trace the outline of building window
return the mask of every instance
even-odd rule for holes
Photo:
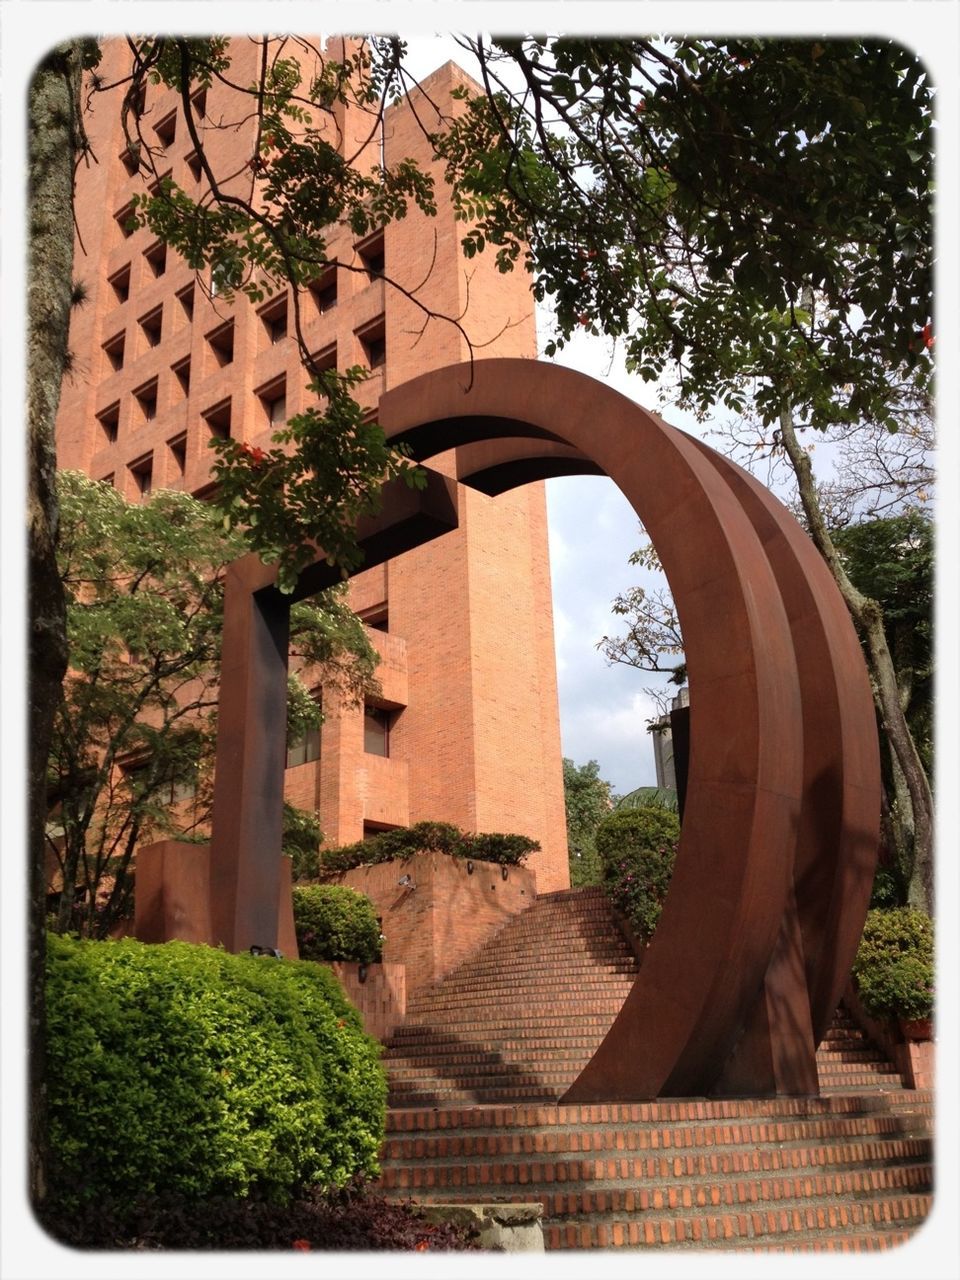
[[[206,108],[206,89],[202,88],[191,96],[191,103],[195,114],[198,119],[204,119]]]
[[[190,357],[186,357],[170,368],[175,376],[177,383],[183,391],[184,396],[189,395],[190,383],[191,362]]]
[[[389,632],[389,615],[387,602],[386,601],[359,612],[357,616],[366,627],[383,632]]]
[[[185,162],[195,183],[199,183],[202,176],[202,166],[198,154],[194,151],[185,158]]]
[[[132,177],[136,175],[139,169],[139,150],[131,145],[122,150],[119,157],[122,164],[128,176]]]
[[[191,283],[190,285],[179,291],[176,295],[177,299],[180,303],[186,317],[191,322],[193,318],[195,285]]]
[[[148,347],[155,347],[160,343],[162,335],[162,305],[139,319],[138,323],[144,335]]]
[[[356,246],[356,251],[370,280],[382,277],[385,268],[384,237],[383,231],[380,230]]]
[[[167,170],[148,185],[148,191],[151,197],[156,198],[172,185],[172,170]]]
[[[117,372],[123,368],[125,343],[125,334],[121,332],[103,344],[103,349],[110,369]]]
[[[286,338],[288,331],[288,306],[286,293],[279,298],[274,300],[259,313],[269,344],[274,345]]]
[[[187,437],[186,432],[182,432],[177,436],[168,441],[168,446],[172,455],[177,472],[181,477],[185,473],[187,442]]]
[[[283,426],[287,421],[286,398],[285,393],[286,379],[281,377],[257,393],[264,410],[267,424],[274,427]]]
[[[117,440],[119,420],[120,406],[118,401],[97,413],[97,419],[103,431],[107,443],[113,443]]]
[[[112,472],[100,478],[99,483],[100,483],[114,487],[115,483],[115,473]]]
[[[129,470],[132,475],[141,499],[145,499],[150,493],[152,489],[153,469],[153,456],[152,451],[129,464]]]
[[[366,753],[386,757],[390,755],[389,746],[390,730],[393,717],[392,713],[385,709],[367,704],[364,709],[364,749]]]
[[[206,336],[206,340],[219,366],[223,367],[233,362],[234,354],[234,321],[230,320]]]
[[[134,212],[132,203],[128,203],[113,216],[118,226],[122,235],[125,239],[130,237],[136,229],[134,222]]]
[[[123,303],[128,300],[130,291],[130,264],[128,264],[109,278],[109,283],[112,288],[119,303]]]
[[[370,368],[374,369],[383,366],[386,361],[386,346],[384,317],[381,316],[358,332],[357,336],[363,349],[365,357]]]
[[[231,400],[227,398],[206,411],[202,415],[213,437],[221,439],[228,439],[231,434]]]
[[[321,730],[319,725],[307,730],[303,735],[288,743],[286,757],[286,769],[319,760],[321,748]]]
[[[167,252],[167,246],[161,242],[159,242],[144,252],[144,256],[155,278],[163,276],[166,270]]]
[[[157,401],[158,383],[156,377],[142,387],[134,391],[134,396],[140,408],[143,422],[151,421],[156,417],[157,409]]]
[[[320,315],[324,315],[336,306],[338,297],[338,287],[336,267],[331,267],[310,283],[309,288]]]
[[[158,139],[164,147],[169,147],[174,141],[176,136],[177,118],[177,112],[175,108],[155,126],[155,132]]]

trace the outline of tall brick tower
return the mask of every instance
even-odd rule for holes
[[[292,803],[317,811],[328,845],[354,841],[371,831],[430,819],[454,822],[469,830],[522,832],[539,840],[543,851],[531,859],[540,893],[568,885],[566,841],[545,506],[542,484],[493,498],[461,488],[459,530],[351,580],[351,600],[381,657],[382,697],[364,709],[345,707],[328,691],[322,735],[289,745],[286,793]],[[78,172],[76,274],[87,286],[89,302],[75,313],[70,335],[79,370],[64,388],[58,423],[58,465],[109,480],[132,502],[163,485],[202,497],[211,490],[209,437],[223,434],[266,446],[277,423],[306,408],[310,398],[292,330],[292,306],[286,293],[262,305],[211,298],[182,259],[152,240],[148,229],[127,233],[124,215],[144,180],[128,164],[120,117],[121,88],[98,95],[86,128],[99,163]],[[449,62],[426,79],[414,96],[387,109],[380,138],[359,108],[338,108],[328,125],[348,155],[383,153],[386,164],[409,156],[435,175],[438,213],[430,219],[416,211],[361,241],[343,227],[329,241],[336,263],[302,297],[302,322],[311,349],[332,366],[364,365],[372,371],[359,396],[374,409],[383,391],[430,369],[470,358],[468,342],[448,317],[458,318],[476,357],[537,355],[532,301],[524,273],[499,274],[489,253],[467,263],[460,254],[461,230],[423,132],[459,108],[452,91],[471,80]],[[159,168],[190,192],[202,191],[202,179],[176,92],[150,85],[140,118],[144,135],[163,151]],[[251,150],[253,122],[241,123],[230,90],[215,82],[203,96],[203,143],[220,172],[240,171]],[[257,45],[238,38],[231,42],[232,76],[237,83],[253,82]],[[100,71],[108,84],[128,73],[130,52],[121,41],[108,41]],[[454,475],[453,454],[431,460],[430,466]],[[297,51],[306,78],[313,72],[302,50]]]

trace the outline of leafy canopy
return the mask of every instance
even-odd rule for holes
[[[579,327],[624,341],[628,364],[647,381],[674,370],[680,401],[701,412],[718,402],[740,413],[751,396],[764,422],[775,421],[784,403],[817,427],[867,417],[895,428],[889,408],[893,375],[928,382],[933,342],[931,221],[933,92],[922,65],[910,51],[890,42],[842,40],[618,40],[531,38],[470,42],[481,62],[486,90],[436,143],[455,187],[461,216],[473,222],[462,243],[468,256],[493,245],[502,271],[521,261],[534,275],[534,294],[553,303],[558,331],[546,354],[559,349]]]

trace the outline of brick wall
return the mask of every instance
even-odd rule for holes
[[[437,853],[423,853],[407,860],[354,868],[334,880],[369,896],[381,921],[384,938],[383,962],[406,965],[406,995],[449,972],[515,915],[532,904],[536,894],[536,876],[525,867],[508,867],[505,880],[498,865],[477,862],[471,875],[465,861]],[[415,889],[398,884],[403,876],[411,876]]]

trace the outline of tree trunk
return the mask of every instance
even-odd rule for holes
[[[862,638],[882,726],[902,775],[910,799],[914,834],[913,857],[908,890],[910,903],[932,915],[934,908],[933,842],[934,815],[932,795],[928,779],[904,714],[896,672],[884,632],[882,611],[877,602],[861,594],[847,576],[825,524],[808,455],[799,444],[794,428],[792,410],[787,405],[780,412],[781,438],[796,475],[799,494],[813,540],[829,567]]]
[[[66,362],[73,266],[73,173],[82,135],[80,123],[80,89],[83,57],[90,52],[90,41],[73,41],[55,49],[38,67],[29,89],[29,240],[27,409],[28,415],[28,504],[30,667],[29,706],[29,985],[30,1091],[29,1176],[32,1201],[38,1208],[46,1195],[45,966],[45,953],[47,761],[53,718],[67,662],[65,603],[56,560],[58,512],[55,489],[55,421]]]

